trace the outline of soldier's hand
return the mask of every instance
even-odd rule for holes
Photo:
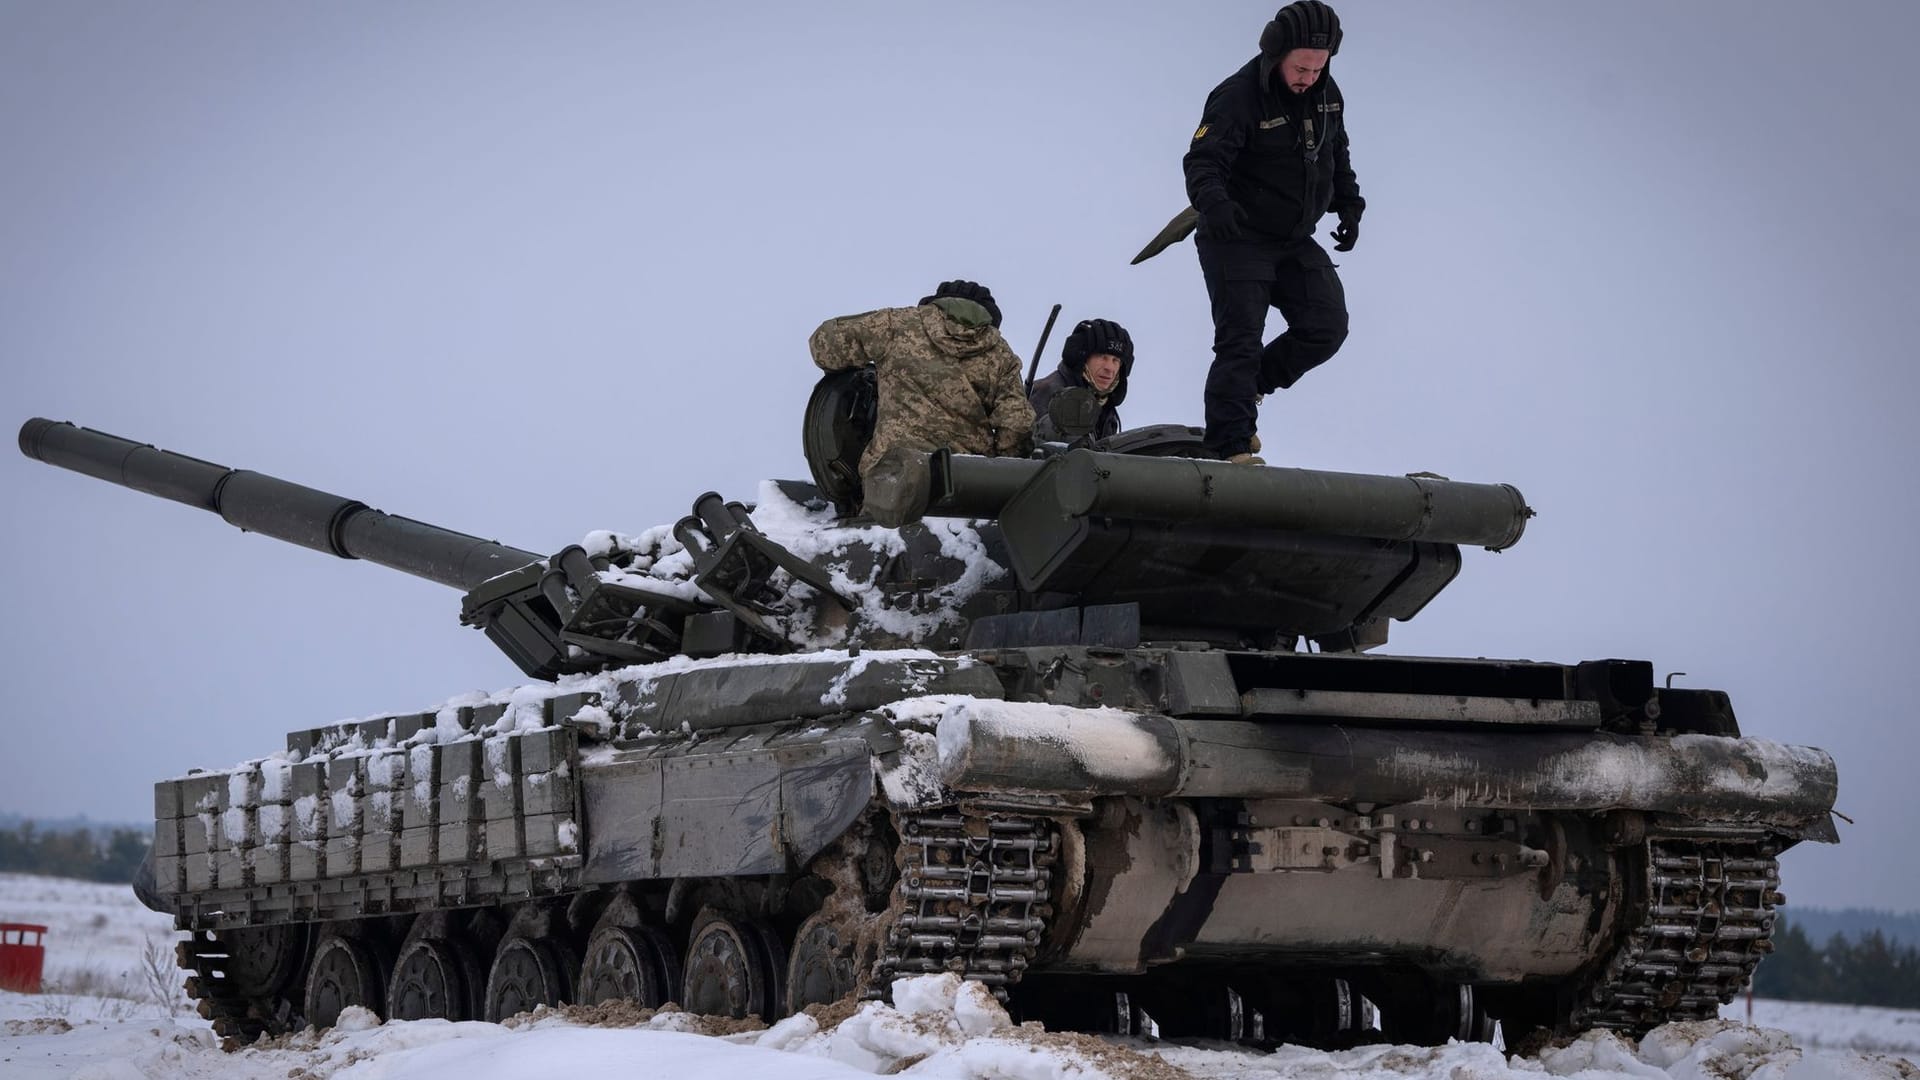
[[[1347,252],[1352,250],[1357,242],[1359,231],[1360,214],[1352,212],[1343,212],[1340,216],[1340,224],[1330,235],[1335,241],[1335,250],[1339,252]]]
[[[1200,237],[1212,241],[1233,240],[1241,238],[1246,218],[1245,211],[1229,198],[1213,205],[1201,213],[1197,229]]]

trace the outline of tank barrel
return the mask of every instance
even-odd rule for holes
[[[343,558],[364,560],[467,591],[494,576],[543,559],[537,554],[376,510],[363,503],[252,471],[238,470],[63,422],[34,417],[19,432],[19,448],[30,458],[214,513],[235,527]]]

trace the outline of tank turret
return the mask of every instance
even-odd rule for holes
[[[1185,429],[1128,436],[1133,454],[1056,446],[1034,460],[904,453],[882,463],[865,493],[864,517],[847,521],[845,539],[802,558],[757,527],[747,506],[707,492],[671,532],[678,553],[658,538],[650,550],[569,548],[548,557],[372,509],[363,503],[250,471],[232,469],[65,423],[34,419],[22,426],[20,445],[30,457],[219,514],[235,526],[340,557],[361,558],[466,590],[461,620],[484,630],[528,675],[547,678],[674,656],[786,650],[828,643],[882,647],[1077,644],[1089,609],[1105,644],[1128,645],[1154,637],[1285,645],[1304,637],[1337,651],[1384,643],[1387,619],[1409,619],[1459,573],[1461,543],[1501,550],[1517,542],[1532,511],[1511,486],[1280,468],[1252,469],[1155,453],[1184,445]],[[928,595],[927,582],[966,575],[922,519],[968,518],[978,541],[968,596]],[[873,601],[863,608],[836,594],[834,575],[872,581]],[[817,486],[786,482],[779,489],[797,504],[824,511],[829,501]],[[890,528],[881,551],[858,525],[868,519]]]

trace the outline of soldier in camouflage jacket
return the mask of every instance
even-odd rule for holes
[[[1025,456],[1031,452],[1034,414],[1024,393],[1021,363],[997,329],[989,293],[975,285],[987,302],[953,295],[946,284],[916,307],[889,308],[827,320],[811,336],[809,346],[816,365],[829,372],[874,365],[877,377],[877,415],[874,435],[859,463],[863,480],[880,456],[895,446],[991,456]]]

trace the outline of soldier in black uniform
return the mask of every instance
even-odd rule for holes
[[[1348,335],[1348,316],[1343,288],[1329,255],[1312,237],[1319,220],[1329,211],[1339,215],[1335,251],[1352,250],[1364,205],[1350,161],[1342,97],[1327,68],[1343,37],[1336,12],[1321,0],[1297,0],[1281,9],[1260,35],[1260,55],[1213,90],[1183,163],[1189,199],[1199,215],[1196,243],[1210,298],[1215,329],[1214,358],[1205,387],[1206,445],[1225,459],[1257,463],[1256,398],[1293,385],[1303,374],[1332,357]],[[1262,346],[1267,307],[1279,308],[1288,330]]]

